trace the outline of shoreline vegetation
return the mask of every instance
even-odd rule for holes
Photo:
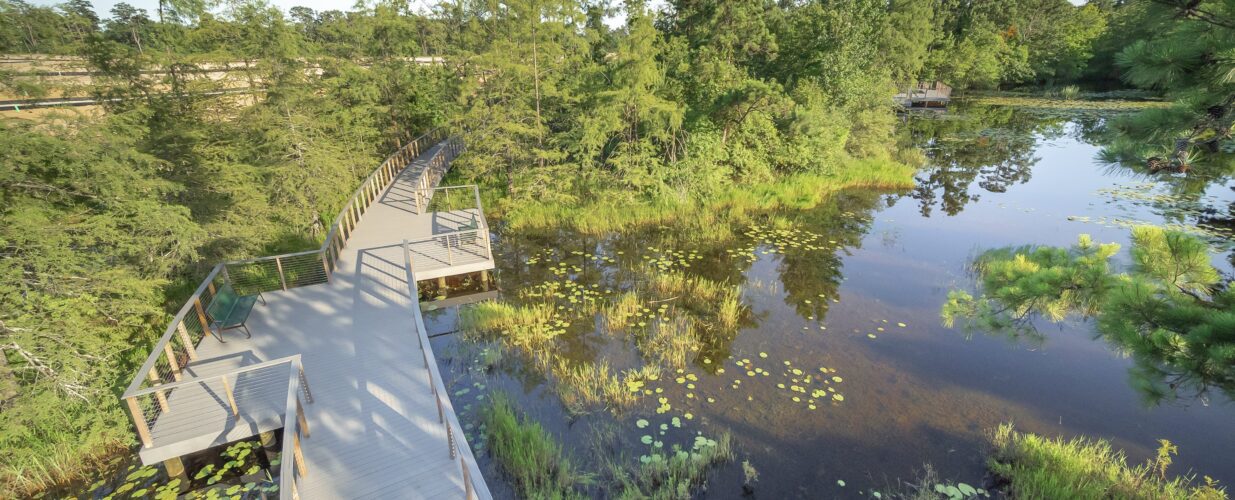
[[[1068,439],[1050,438],[1016,431],[1012,424],[1003,424],[991,433],[992,450],[988,460],[990,470],[995,475],[999,490],[1013,498],[1051,498],[1098,499],[1113,498],[1143,500],[1221,500],[1227,498],[1226,490],[1209,477],[1197,478],[1191,474],[1173,477],[1167,472],[1174,455],[1178,454],[1177,448],[1167,440],[1160,440],[1156,457],[1141,465],[1128,464],[1123,452],[1114,449],[1106,440],[1081,438]]]
[[[513,204],[499,203],[496,208],[498,216],[508,224],[510,230],[567,228],[588,235],[598,235],[648,226],[667,225],[703,228],[717,224],[739,224],[750,219],[751,214],[779,209],[802,210],[814,207],[833,194],[846,189],[867,188],[893,191],[913,189],[916,167],[887,160],[853,161],[833,174],[794,174],[772,181],[722,187],[707,193],[689,192],[647,196],[634,196],[628,191],[601,189],[582,197],[591,200],[579,203],[531,202],[522,200]]]

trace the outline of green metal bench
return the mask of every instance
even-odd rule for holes
[[[246,338],[251,338],[251,333],[245,323],[255,303],[259,298],[264,305],[266,301],[260,292],[256,295],[239,296],[229,283],[225,283],[217,292],[206,311],[210,323],[210,327],[220,342],[224,342],[223,337],[223,332],[230,329],[241,328],[246,334]]]

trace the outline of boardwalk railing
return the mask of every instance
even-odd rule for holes
[[[202,419],[212,414],[221,414],[233,421],[247,420],[251,422],[265,418],[276,418],[279,406],[273,406],[270,398],[282,396],[281,387],[290,378],[295,378],[294,390],[303,392],[307,402],[312,400],[299,355],[244,366],[222,372],[199,376],[190,376],[171,383],[161,383],[136,391],[125,399],[135,416],[135,425],[144,447],[150,448],[174,443],[194,434]],[[170,404],[176,396],[176,407],[172,408]],[[160,421],[163,415],[171,417]]]
[[[410,241],[404,240],[403,244],[406,275],[410,296],[413,300],[412,312],[414,317],[413,327],[416,332],[422,352],[422,359],[427,372],[431,392],[435,399],[440,423],[445,426],[447,437],[447,451],[450,459],[459,461],[463,477],[466,499],[491,500],[492,495],[482,477],[476,460],[459,423],[451,402],[448,396],[436,362],[431,361],[434,357],[420,308],[415,300],[419,295],[415,275]]]
[[[245,295],[266,291],[281,290],[329,282],[340,255],[357,224],[387,186],[422,153],[447,138],[446,131],[435,129],[404,145],[388,157],[366,178],[343,206],[319,249],[314,250],[246,260],[225,262],[215,266],[176,314],[120,398],[126,403],[144,448],[154,447],[150,430],[159,417],[168,410],[167,391],[169,385],[185,381],[187,365],[198,359],[195,348],[205,336],[212,334],[206,313],[218,289],[229,282],[238,294]],[[440,180],[451,160],[462,148],[461,142],[452,138],[429,162],[419,174],[419,179]],[[433,186],[428,181],[418,180],[418,186]]]
[[[418,200],[425,200],[425,211],[430,212],[473,211],[477,213],[482,213],[480,196],[478,187],[474,184],[463,185],[445,186],[417,190]]]
[[[299,500],[298,484],[300,479],[309,473],[301,448],[301,440],[311,436],[300,398],[302,386],[307,401],[312,404],[312,398],[298,358],[289,373],[286,406],[284,413],[284,420],[280,472],[280,498],[284,500]],[[294,411],[297,418],[290,418]]]

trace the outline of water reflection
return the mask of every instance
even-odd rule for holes
[[[1235,437],[1221,431],[1235,416],[1230,406],[1144,409],[1128,385],[1129,371],[1146,369],[1093,337],[1092,325],[1074,321],[1049,326],[1047,343],[1039,350],[979,336],[971,340],[939,325],[938,312],[948,289],[969,283],[964,268],[980,249],[1028,243],[1066,244],[1088,231],[1098,240],[1126,242],[1127,229],[1099,218],[1116,214],[1129,219],[1167,220],[1174,197],[1154,206],[1097,194],[1118,184],[1149,182],[1093,163],[1104,115],[1025,112],[1017,109],[973,106],[954,109],[950,115],[909,119],[903,140],[926,147],[930,161],[912,193],[885,193],[862,190],[842,193],[809,210],[758,214],[738,225],[695,232],[660,226],[597,237],[558,230],[504,234],[495,248],[505,302],[525,305],[546,300],[538,287],[555,282],[562,295],[548,299],[566,325],[552,343],[538,351],[580,366],[605,363],[618,373],[653,363],[646,342],[664,317],[691,319],[698,342],[689,344],[687,363],[645,383],[635,404],[574,414],[561,399],[562,378],[515,350],[493,355],[502,338],[481,342],[448,335],[434,340],[460,393],[451,391],[464,422],[472,422],[486,392],[499,389],[512,393],[519,407],[557,436],[576,459],[596,469],[615,457],[635,463],[650,451],[637,420],[658,423],[677,416],[683,424],[653,438],[666,444],[689,444],[696,434],[733,433],[740,461],[749,460],[760,472],[758,495],[779,498],[855,496],[914,476],[929,461],[945,477],[977,483],[984,473],[984,431],[1012,419],[1022,430],[1057,435],[1099,435],[1111,439],[1136,462],[1148,456],[1160,437],[1181,445],[1180,467],[1231,481],[1228,451]],[[724,287],[740,286],[743,310],[732,327],[721,324],[716,305],[656,284],[678,273]],[[1228,226],[1235,197],[1224,186],[1210,185],[1195,211],[1179,212],[1175,221],[1201,226]],[[602,292],[605,304],[633,291],[647,312],[623,328],[613,328],[572,289]],[[741,495],[738,463],[715,473],[707,495],[724,498]],[[813,390],[827,389],[816,375],[805,394],[790,389],[823,368],[839,399],[811,398]],[[1174,193],[1165,179],[1147,193]],[[1092,215],[1093,222],[1069,221],[1073,214]],[[673,408],[660,414],[661,397]]]

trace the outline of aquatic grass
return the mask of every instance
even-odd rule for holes
[[[492,394],[489,404],[481,411],[482,422],[485,427],[485,440],[491,455],[505,473],[512,477],[520,497],[542,499],[585,498],[578,488],[589,483],[590,479],[585,473],[580,472],[558,443],[539,423],[520,417],[513,406],[508,395],[500,392]]]
[[[548,304],[516,305],[495,301],[485,301],[461,309],[458,321],[460,330],[469,335],[498,335],[503,342],[527,351],[534,350],[545,345],[564,331],[555,323],[553,306]]]
[[[680,297],[693,305],[705,310],[711,309],[713,305],[728,297],[731,293],[731,289],[727,285],[699,276],[692,275],[679,271],[664,271],[643,266],[636,271],[641,275],[646,277],[649,290],[667,300]]]
[[[618,469],[614,471],[620,490],[616,491],[614,497],[620,499],[642,499],[646,498],[667,499],[687,499],[693,497],[692,491],[705,483],[709,472],[713,466],[734,460],[730,433],[723,433],[716,441],[702,436],[696,436],[693,445],[688,450],[675,444],[669,452],[656,449],[647,455],[642,456],[638,467],[632,470]]]
[[[690,318],[681,316],[674,316],[668,321],[656,321],[654,325],[637,339],[637,346],[644,358],[671,368],[684,368],[695,353],[699,352],[702,346],[696,327],[695,321]]]
[[[587,235],[599,235],[642,227],[664,225],[692,228],[702,237],[722,238],[729,234],[720,222],[728,223],[747,217],[750,213],[784,208],[801,209],[814,207],[843,189],[858,188],[907,189],[914,187],[914,167],[887,160],[849,160],[825,173],[801,173],[784,176],[775,181],[754,184],[730,185],[696,196],[683,196],[672,194],[641,196],[616,188],[594,190],[580,201],[559,201],[531,202],[523,200],[496,208],[512,230],[566,227]]]
[[[1129,465],[1123,452],[1116,450],[1106,440],[1078,438],[1070,440],[1059,438],[1054,439],[1016,431],[1012,424],[1003,424],[992,433],[991,439],[994,449],[988,461],[989,469],[1000,478],[1008,482],[1007,493],[1017,498],[1134,499],[1227,499],[1226,492],[1207,476],[1197,484],[1194,476],[1168,477],[1166,470],[1177,450],[1169,441],[1161,440],[1157,458],[1141,465]]]
[[[720,298],[716,315],[718,323],[723,327],[727,329],[732,329],[736,327],[745,311],[745,307],[741,302],[741,286],[735,286],[727,289],[725,295]]]
[[[602,323],[608,332],[612,333],[626,329],[631,325],[633,320],[642,308],[641,300],[638,292],[633,290],[621,293],[602,310]]]
[[[606,408],[616,412],[633,404],[638,399],[638,394],[628,388],[633,378],[613,373],[609,363],[605,361],[589,363],[575,363],[564,360],[559,360],[552,365],[552,371],[558,382],[558,396],[568,411],[574,415],[586,414],[595,409]]]
[[[28,453],[23,453],[18,457],[10,457],[0,469],[0,498],[22,498],[85,481],[97,475],[100,465],[128,452],[129,448],[128,439],[117,432],[109,432],[92,438],[87,442],[75,442],[74,438],[50,439],[45,444],[30,448]]]

